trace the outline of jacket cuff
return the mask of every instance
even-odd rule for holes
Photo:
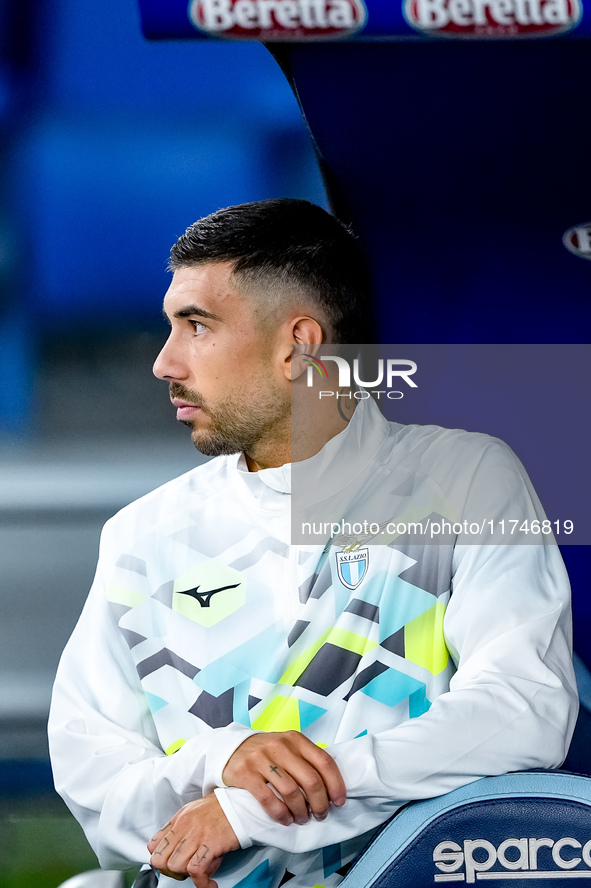
[[[225,815],[239,842],[242,849],[246,849],[252,846],[253,843],[243,825],[230,799],[229,794],[224,788],[216,788],[214,793]]]

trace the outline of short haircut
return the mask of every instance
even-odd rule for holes
[[[321,310],[330,329],[324,331],[328,340],[337,343],[357,343],[365,340],[371,298],[368,269],[355,238],[345,225],[321,208],[305,200],[293,199],[272,199],[228,207],[203,218],[191,225],[172,247],[169,264],[170,271],[207,263],[228,261],[234,263],[233,274],[237,284],[253,294],[262,322],[271,322],[283,312],[291,294],[295,297],[304,297]]]

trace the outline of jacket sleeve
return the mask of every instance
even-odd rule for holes
[[[445,630],[448,647],[459,663],[448,692],[437,698],[426,713],[387,731],[336,744],[328,749],[339,766],[347,787],[347,801],[341,809],[332,808],[326,820],[287,828],[271,820],[249,794],[235,787],[215,791],[231,821],[237,818],[243,826],[234,828],[244,847],[254,842],[300,852],[339,842],[368,831],[386,820],[406,801],[438,796],[479,778],[515,770],[559,766],[565,757],[577,714],[577,695],[571,660],[567,577],[557,548],[542,546],[466,546],[456,555],[459,561],[455,589],[446,615]]]
[[[221,771],[234,750],[253,730],[239,725],[212,730],[188,740],[174,755],[166,755],[161,748],[146,698],[125,642],[115,625],[105,593],[104,577],[111,559],[109,539],[114,530],[110,521],[103,532],[98,569],[90,594],[79,621],[60,661],[53,693],[49,725],[50,750],[56,788],[82,826],[102,866],[109,869],[126,868],[149,860],[146,843],[157,830],[186,803],[211,791],[221,780]]]
[[[215,791],[229,817],[240,820],[247,843],[273,845],[291,851],[304,851],[339,842],[373,829],[394,813],[404,802],[440,795],[479,778],[517,770],[559,766],[566,755],[579,708],[572,663],[572,638],[569,582],[560,554],[553,540],[523,534],[512,541],[495,532],[496,542],[485,544],[465,538],[455,547],[452,568],[452,593],[444,621],[445,642],[457,668],[448,691],[435,699],[426,713],[383,732],[338,743],[328,749],[339,766],[347,787],[347,800],[343,808],[331,810],[326,820],[287,828],[273,822],[247,793],[234,787]],[[467,489],[463,517],[494,520],[524,516],[528,521],[545,518],[525,471],[506,445],[492,441]]]

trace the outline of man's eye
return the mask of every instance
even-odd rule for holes
[[[190,320],[190,322],[193,326],[196,335],[199,335],[205,332],[207,328],[204,324],[199,321],[195,320]]]

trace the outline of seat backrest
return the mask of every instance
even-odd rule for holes
[[[481,779],[441,797],[411,804],[394,817],[382,828],[342,882],[342,888],[429,888],[441,882],[460,882],[467,884],[488,881],[556,888],[564,885],[566,878],[591,882],[591,779],[563,772],[534,771]]]

